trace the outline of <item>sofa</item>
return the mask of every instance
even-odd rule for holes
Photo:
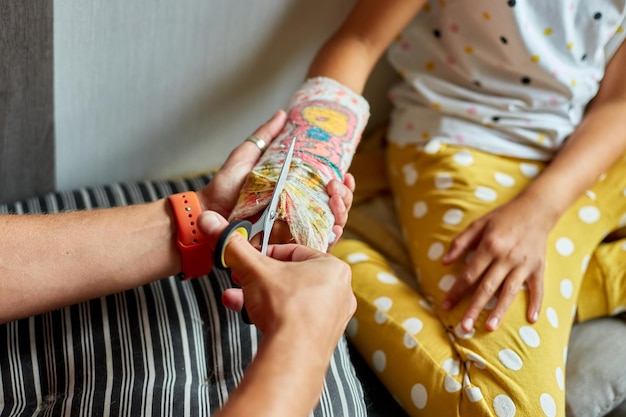
[[[333,0],[284,3],[274,0],[253,6],[248,2],[200,2],[171,16],[165,4],[148,9],[126,2],[75,2],[0,2],[0,40],[0,75],[0,203],[0,212],[24,213],[81,209],[140,203],[174,192],[201,187],[211,175],[178,180],[115,182],[103,175],[103,152],[119,156],[106,175],[123,174],[127,178],[163,178],[152,167],[187,166],[191,155],[199,166],[206,163],[197,150],[198,143],[219,150],[202,157],[223,158],[233,136],[238,139],[284,100],[300,80],[311,54],[350,6],[349,2],[339,7]],[[98,396],[101,405],[107,401],[89,390],[98,374],[83,372],[85,364],[106,374],[111,366],[125,367],[120,380],[112,383],[120,397],[133,398],[133,378],[155,378],[144,369],[154,370],[164,383],[160,392],[177,394],[175,376],[186,373],[174,351],[181,345],[166,335],[181,335],[188,330],[214,341],[220,356],[196,342],[193,360],[203,360],[206,371],[197,392],[215,392],[215,406],[224,401],[250,359],[251,351],[241,352],[242,346],[253,346],[258,335],[253,328],[242,327],[235,316],[221,309],[213,297],[231,283],[227,277],[217,275],[185,284],[167,276],[157,284],[50,313],[0,326],[0,344],[6,347],[0,359],[0,416],[26,415],[45,412],[51,415],[80,414],[81,403]],[[573,326],[567,370],[568,416],[626,416],[626,327],[621,319],[605,318]],[[370,175],[358,178],[357,202],[351,214],[346,235],[364,240],[385,254],[408,285],[414,282],[406,267],[407,259],[394,216],[380,160],[381,135],[376,131],[363,145],[353,164],[355,171],[366,165]],[[385,417],[405,415],[355,348],[350,348],[351,359],[362,382],[370,415]],[[149,350],[139,337],[137,350],[129,349],[115,335],[116,351],[124,360],[119,364],[97,361],[96,351],[81,351],[82,340],[91,340],[96,333],[111,335],[111,322],[117,331],[136,337],[142,330],[156,336]],[[384,82],[368,95],[379,115],[389,114],[383,103],[390,77],[384,66],[381,71]],[[186,299],[181,313],[147,308],[146,298],[178,301]],[[68,346],[75,346],[85,360],[76,368],[68,368],[66,358],[58,355]],[[167,332],[149,327],[150,316],[173,313]],[[211,38],[214,56],[206,63],[203,58],[208,36],[214,33],[213,23],[227,34]],[[154,415],[185,411],[185,402],[177,399],[168,410],[152,409]],[[122,409],[119,402],[107,405],[118,415],[137,414],[135,408]],[[347,347],[342,346],[333,363],[346,365]],[[65,185],[89,178],[96,178],[83,186],[69,188]],[[229,361],[233,375],[222,376],[223,360]],[[157,37],[134,37],[138,26]],[[361,389],[345,370],[346,386]],[[241,63],[231,58],[236,47],[246,59]],[[136,165],[139,158],[146,171],[122,170]],[[60,162],[55,153],[75,156],[74,160]],[[240,130],[212,129],[207,125],[235,126]],[[162,360],[160,367],[154,367],[152,353]],[[197,305],[190,294],[198,293],[203,301]],[[187,153],[172,158],[171,148]],[[327,392],[327,408],[334,409],[332,398]],[[178,58],[189,59],[180,65],[170,65]],[[220,143],[206,144],[204,138],[211,137]],[[62,169],[64,181],[54,184]],[[261,17],[272,24],[256,25]],[[252,7],[258,13],[243,13]],[[159,124],[165,116],[170,124]],[[78,374],[82,380],[67,378]],[[71,384],[73,396],[66,395]],[[160,22],[170,18],[166,27]]]

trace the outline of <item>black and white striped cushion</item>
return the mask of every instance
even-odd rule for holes
[[[221,407],[243,374],[257,349],[259,335],[255,327],[244,324],[236,314],[225,309],[220,302],[221,291],[232,285],[227,275],[214,271],[210,276],[184,282],[171,277],[125,292],[0,326],[0,416],[209,416]],[[173,193],[202,188],[210,179],[210,175],[177,181],[150,181],[89,188],[68,192],[58,192],[12,204],[0,205],[0,213],[35,213],[120,206],[151,201]],[[314,416],[366,416],[361,385],[355,375],[345,341],[341,340],[331,362],[320,404],[314,412]]]

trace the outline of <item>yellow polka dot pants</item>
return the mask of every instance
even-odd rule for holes
[[[375,251],[358,241],[345,240],[334,247],[333,253],[348,262],[353,270],[353,286],[359,302],[358,310],[348,328],[348,335],[375,372],[408,413],[413,416],[565,416],[564,374],[569,334],[575,316],[582,320],[623,310],[626,303],[626,240],[601,244],[606,234],[626,225],[626,160],[622,159],[564,214],[549,237],[542,310],[538,322],[531,325],[526,319],[528,293],[522,290],[508,311],[500,328],[493,333],[483,329],[488,310],[481,313],[474,331],[465,334],[459,324],[468,304],[467,298],[450,312],[439,308],[444,295],[463,268],[463,264],[443,266],[440,261],[451,240],[474,220],[514,197],[544,168],[541,163],[493,155],[470,149],[432,142],[423,149],[390,146],[388,157],[391,181],[400,220],[421,290],[420,294],[396,278],[386,261]],[[496,305],[493,299],[485,310]]]

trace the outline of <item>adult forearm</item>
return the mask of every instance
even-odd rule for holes
[[[276,335],[264,337],[254,360],[247,370],[239,386],[232,394],[227,403],[218,415],[219,417],[242,416],[253,415],[259,417],[288,417],[307,416],[317,404],[323,387],[323,383],[333,349],[335,345],[315,338],[298,335],[302,330],[296,332],[282,331]]]
[[[147,204],[113,209],[43,215],[0,215],[0,227],[4,235],[0,242],[0,322],[28,316],[105,295],[129,289],[178,272],[180,268],[180,261],[174,240],[175,228],[168,201],[163,200]]]

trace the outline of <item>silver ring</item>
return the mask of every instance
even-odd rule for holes
[[[251,135],[244,141],[254,143],[259,149],[263,154],[267,148],[266,143],[264,140],[254,135]]]

